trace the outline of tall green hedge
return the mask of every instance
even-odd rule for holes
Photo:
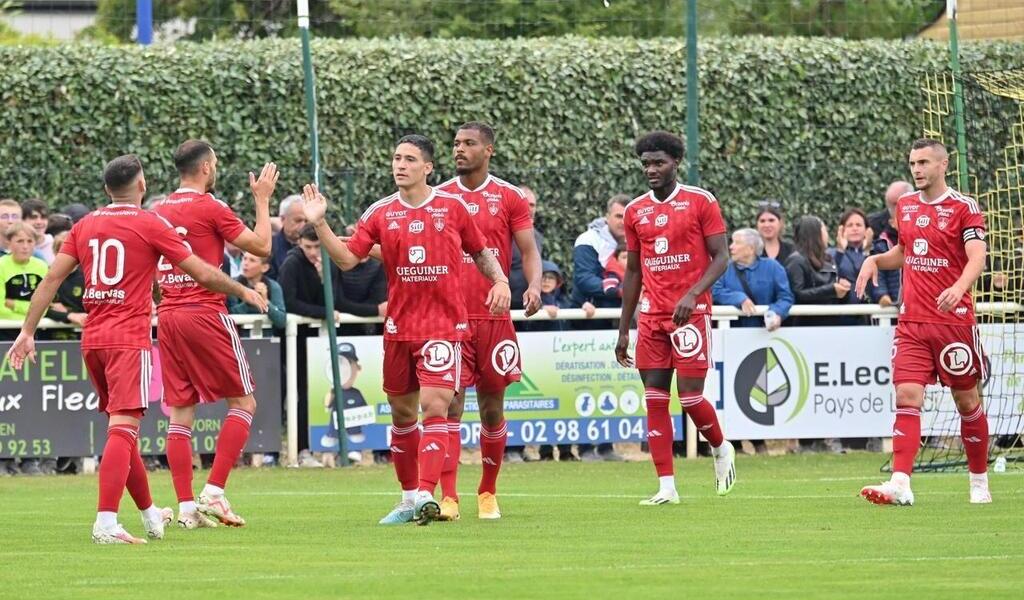
[[[338,202],[352,189],[351,201],[335,213],[351,219],[370,202],[392,191],[389,160],[395,138],[413,130],[431,136],[439,146],[438,177],[449,177],[454,169],[447,149],[454,129],[462,121],[479,118],[495,124],[499,136],[494,171],[536,189],[550,256],[566,264],[574,238],[614,193],[642,194],[645,185],[630,149],[637,134],[656,128],[685,130],[685,48],[676,40],[558,38],[515,41],[321,41],[315,44],[321,141],[327,194]],[[309,154],[298,41],[277,41],[138,47],[0,48],[0,196],[45,198],[54,206],[102,201],[99,172],[105,159],[131,151],[143,157],[152,192],[173,189],[171,154],[177,143],[190,136],[206,137],[217,147],[222,165],[220,195],[242,212],[250,211],[245,172],[273,159],[282,166],[281,194],[295,192],[309,177]],[[945,67],[946,48],[930,42],[843,42],[834,39],[756,38],[711,39],[700,46],[702,184],[716,192],[732,225],[750,223],[755,200],[767,197],[782,199],[790,215],[812,212],[831,220],[846,204],[877,208],[887,182],[905,175],[906,148],[922,130],[920,75]],[[983,43],[964,48],[965,68],[983,69],[1012,66],[1024,56],[1023,44]],[[1001,114],[988,114],[994,132],[1003,131]]]

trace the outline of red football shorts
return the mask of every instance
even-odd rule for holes
[[[239,398],[253,393],[255,389],[254,381],[235,325],[227,315],[210,310],[177,309],[158,314],[158,337],[164,394],[163,401],[167,406],[178,407],[191,406],[201,402],[212,402],[224,398]]]
[[[638,325],[638,336],[636,348],[636,365],[639,370],[658,369],[674,369],[681,377],[703,377],[712,366],[711,353],[711,318],[709,314],[691,315],[689,322],[682,326],[675,325],[670,316],[652,316],[640,314]]]
[[[99,396],[99,411],[109,414],[145,410],[149,403],[152,368],[151,352],[147,349],[134,349],[112,348],[110,349],[83,349],[83,358],[93,386]]]
[[[462,388],[476,387],[477,391],[496,392],[503,391],[510,383],[521,381],[521,358],[515,331],[510,318],[501,320],[471,320],[471,338],[462,344],[463,367],[461,384]]]
[[[383,371],[383,389],[387,395],[405,395],[416,391],[423,387],[445,388],[455,390],[460,382],[462,366],[462,343],[443,340],[411,341],[401,341],[384,339]]]
[[[938,380],[941,384],[954,390],[964,390],[973,388],[987,376],[983,349],[977,327],[971,325],[936,324],[899,321],[895,332],[892,350],[893,384],[898,385],[902,383],[933,384]]]

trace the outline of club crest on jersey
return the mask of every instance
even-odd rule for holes
[[[445,225],[445,221],[443,216],[439,215],[435,215],[433,219],[434,228],[439,232],[443,231]]]
[[[471,216],[477,215],[479,211],[479,205],[475,203],[468,203],[466,206],[468,211]]]
[[[488,211],[492,216],[496,216],[498,214],[500,207],[497,202],[488,202]]]
[[[656,217],[655,222],[656,227],[664,227],[668,222],[668,216],[664,214],[661,214]]]
[[[944,347],[940,353],[940,362],[943,369],[952,375],[957,376],[963,375],[969,372],[973,366],[973,355],[969,347],[965,344],[961,342],[955,342]]]
[[[413,264],[423,264],[426,260],[425,248],[422,246],[413,246],[408,249],[408,254],[409,262]]]
[[[419,220],[414,220],[409,223],[409,232],[415,234],[421,233],[424,229],[424,225],[423,221]]]
[[[928,252],[928,240],[921,238],[919,238],[914,240],[912,248],[914,255],[919,256],[925,256]]]
[[[668,239],[665,237],[659,237],[655,239],[654,248],[654,252],[659,255],[664,254],[668,251],[669,244],[668,243]]]
[[[680,357],[687,358],[691,357],[699,353],[703,346],[703,342],[702,337],[698,329],[693,324],[688,324],[675,330],[670,337],[673,346],[675,350]]]
[[[943,230],[948,226],[949,222],[949,220],[944,218],[939,218],[937,221],[937,227],[939,230]]]
[[[917,227],[922,228],[927,227],[931,221],[929,215],[921,215],[916,218],[915,224]]]

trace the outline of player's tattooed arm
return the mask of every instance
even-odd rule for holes
[[[507,277],[503,273],[497,260],[489,249],[486,248],[472,256],[478,270],[489,280],[493,283],[485,302],[493,315],[500,315],[508,311],[510,305],[511,293]]]
[[[207,289],[215,292],[237,297],[245,302],[258,308],[261,312],[266,313],[268,306],[267,300],[256,291],[232,279],[219,269],[210,265],[195,255],[190,255],[182,261],[176,265],[191,276],[198,284]]]
[[[632,368],[634,364],[633,358],[629,356],[628,350],[630,325],[635,314],[642,286],[642,271],[640,261],[639,252],[629,251],[627,255],[627,263],[624,276],[622,296],[622,310],[620,318],[618,339],[615,349],[616,358],[620,365],[627,368]]]
[[[673,322],[680,326],[688,322],[693,311],[696,306],[696,299],[713,285],[724,273],[728,265],[728,244],[726,235],[722,233],[705,238],[706,248],[712,259],[702,276],[678,302],[673,315]]]

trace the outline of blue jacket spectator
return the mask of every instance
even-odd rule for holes
[[[725,274],[711,287],[714,304],[733,306],[745,312],[753,311],[753,305],[766,305],[777,316],[770,325],[763,317],[753,316],[740,317],[734,325],[741,327],[755,327],[768,326],[770,330],[777,328],[781,321],[787,318],[794,299],[784,267],[774,259],[763,257],[763,242],[758,232],[752,229],[740,229],[733,233],[730,249],[731,260]]]
[[[281,222],[281,230],[273,235],[270,268],[267,276],[276,280],[280,279],[280,269],[289,253],[298,243],[301,231],[306,222],[301,195],[291,195],[282,200],[279,207],[279,215]]]
[[[864,212],[856,208],[852,208],[845,211],[841,216],[836,238],[836,246],[828,249],[828,254],[836,268],[838,278],[852,282],[856,282],[860,271],[871,247],[871,242],[867,225],[867,218]],[[842,316],[839,324],[848,325],[868,324],[869,318],[861,316]],[[855,293],[848,293],[841,303],[850,304],[859,304],[865,301]],[[872,298],[874,293],[873,286],[869,281],[866,293],[868,298]]]
[[[582,306],[588,301],[597,307],[621,307],[621,299],[616,288],[605,289],[605,273],[616,266],[616,250],[620,242],[624,240],[624,209],[630,198],[623,194],[613,196],[608,202],[606,215],[591,222],[587,230],[576,239],[573,251],[573,280],[572,301],[574,306]]]

